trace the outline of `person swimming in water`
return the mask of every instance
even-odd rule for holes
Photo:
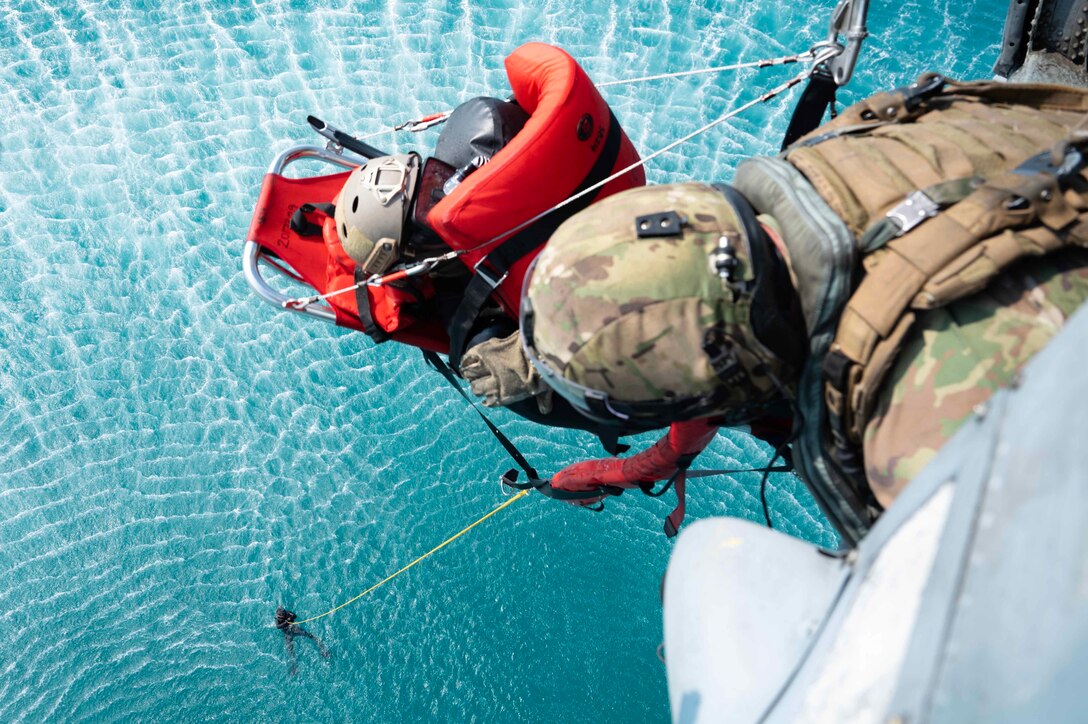
[[[296,623],[297,617],[295,613],[279,606],[275,614],[275,626],[283,632],[290,663],[290,674],[293,676],[297,674],[297,661],[294,648],[294,637],[299,636],[308,638],[314,641],[322,657],[327,660],[330,656],[329,651],[319,639]]]

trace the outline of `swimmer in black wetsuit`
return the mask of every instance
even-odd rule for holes
[[[277,608],[275,615],[275,626],[283,632],[290,662],[290,673],[293,677],[297,672],[297,662],[294,647],[294,637],[299,636],[308,638],[314,641],[322,657],[329,660],[329,652],[319,639],[295,623],[297,617],[295,613],[285,609],[281,606]]]

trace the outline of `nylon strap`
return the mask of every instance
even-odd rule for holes
[[[810,147],[842,136],[868,132],[880,126],[910,121],[924,110],[929,100],[945,92],[948,80],[937,74],[925,73],[914,84],[874,95],[847,108],[833,121],[825,126],[830,128],[825,133],[795,142],[795,148]],[[966,84],[957,84],[956,90],[962,90]]]
[[[387,341],[390,337],[374,320],[371,311],[367,289],[365,283],[367,275],[361,273],[357,266],[354,273],[354,279],[357,285],[355,291],[360,321],[364,331],[375,343],[381,343]],[[323,217],[333,217],[335,213],[335,205],[330,203],[318,204],[311,204],[307,203],[300,206],[292,215],[290,221],[290,228],[301,237],[321,236],[323,232],[321,225],[312,222],[306,217],[311,214],[316,214]]]
[[[376,343],[382,343],[390,339],[390,335],[375,322],[370,305],[367,281],[368,276],[357,265],[354,272],[354,277],[356,284],[355,293],[359,316],[364,332]]]
[[[676,536],[685,516],[686,508],[686,471],[680,469],[675,478],[675,488],[677,499],[677,504],[673,511],[666,518],[663,527],[664,532],[667,538],[671,538]]]
[[[1079,148],[1064,145],[1064,157],[1056,160],[1051,150],[1034,156],[1010,172],[989,180],[961,201],[924,222],[919,227],[891,241],[850,298],[844,310],[831,349],[824,363],[825,396],[836,454],[841,460],[853,460],[862,436],[871,405],[915,318],[912,309],[925,309],[955,301],[984,287],[993,276],[1032,250],[1021,244],[1001,244],[999,238],[1013,228],[1031,236],[1045,231],[1046,238],[1036,254],[1073,244],[1085,245],[1085,239],[1067,230],[1088,208],[1088,194],[1072,191],[1085,181],[1081,173],[1087,162]],[[968,257],[979,259],[980,265],[963,264]],[[930,291],[936,285],[940,295]]]
[[[427,350],[421,350],[423,356],[428,364],[439,372],[481,418],[496,439],[515,463],[532,480],[538,480],[538,474],[514,444],[509,439],[477,406],[464,390],[450,366],[445,363],[437,353]]]
[[[984,182],[980,176],[949,180],[925,187],[920,191],[937,205],[939,209],[944,209],[964,199],[973,191],[974,187]],[[895,238],[903,235],[904,230],[892,217],[886,216],[870,226],[860,238],[858,244],[862,252],[868,254],[882,247]]]
[[[807,85],[792,114],[789,126],[784,136],[781,148],[784,151],[797,140],[814,130],[821,124],[824,116],[829,108],[833,108],[838,87],[833,78],[822,69],[812,74]]]
[[[381,343],[387,341],[390,337],[373,319],[366,284],[366,275],[362,273],[357,266],[354,273],[354,279],[357,285],[355,291],[360,321],[364,331],[375,343]],[[321,236],[323,232],[321,225],[309,221],[307,215],[314,214],[323,217],[333,217],[335,213],[335,205],[330,203],[318,204],[311,204],[307,203],[300,206],[292,215],[290,221],[290,228],[301,237]]]
[[[562,208],[554,211],[500,244],[478,263],[450,325],[450,345],[449,362],[454,369],[459,368],[471,331],[488,299],[515,263],[545,243],[566,218],[588,207],[598,195],[587,195]],[[601,152],[585,178],[570,195],[574,196],[604,179],[610,174],[618,157],[621,145],[621,129],[615,116],[609,110],[609,129]]]
[[[677,462],[677,469],[672,478],[660,492],[663,493],[670,486],[674,487],[677,499],[677,504],[673,511],[667,516],[663,526],[664,531],[667,538],[675,537],[685,516],[686,506],[686,488],[687,470],[699,453],[682,455]]]

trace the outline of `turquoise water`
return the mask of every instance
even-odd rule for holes
[[[431,0],[366,4],[348,9],[306,2],[188,3],[167,9],[93,0],[57,6],[15,0],[0,6],[0,484],[0,720],[211,720],[664,721],[668,716],[664,669],[654,654],[661,637],[658,585],[671,547],[659,530],[672,502],[625,496],[599,516],[532,496],[365,600],[311,627],[333,650],[328,665],[299,640],[299,675],[291,680],[271,614],[280,602],[307,616],[355,594],[503,500],[495,476],[510,466],[482,426],[414,353],[272,309],[248,293],[238,254],[262,174],[275,152],[315,138],[303,121],[308,112],[361,134],[483,94],[507,93],[501,59],[523,41],[542,40],[563,45],[600,81],[773,56],[804,49],[824,35],[831,1],[694,4],[546,1],[526,8],[504,0],[455,6]],[[873,9],[864,61],[847,95],[853,99],[934,68],[961,77],[986,77],[995,57],[1005,0],[915,0]],[[611,89],[606,95],[637,146],[648,153],[794,72],[780,69]],[[656,161],[650,180],[725,179],[744,155],[773,152],[787,122],[788,104],[772,102]],[[599,452],[587,436],[540,429],[499,412],[495,417],[543,471]],[[727,514],[760,520],[756,475],[692,484],[688,520]],[[790,534],[827,544],[834,536],[796,480],[779,476],[768,493],[774,518]],[[706,466],[761,464],[768,452],[741,434],[725,434],[699,462]],[[437,135],[379,140],[384,147],[428,149]]]

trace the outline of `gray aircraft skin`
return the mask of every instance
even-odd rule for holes
[[[1014,82],[1044,82],[1071,85],[1086,85],[1086,62],[1088,58],[1088,3],[1083,0],[1011,0],[1006,19],[1000,54],[994,68],[995,76]]]
[[[672,717],[675,722],[1088,722],[1088,403],[1088,376],[1083,365],[1088,346],[1088,307],[1082,307],[1042,352],[1029,362],[1015,387],[998,392],[910,485],[853,550],[830,552],[746,521],[722,517],[698,521],[681,534],[669,564],[664,590],[665,652]],[[1088,85],[1085,69],[1088,13],[1087,1],[1012,0],[997,75],[1003,78]]]
[[[697,522],[681,535],[668,568],[665,586],[665,647],[672,712],[675,722],[1074,722],[1088,719],[1084,682],[1088,680],[1088,419],[1088,378],[1082,364],[1088,345],[1088,308],[1082,308],[1024,371],[1019,386],[997,393],[914,481],[853,551],[833,554],[747,521],[718,517]]]

